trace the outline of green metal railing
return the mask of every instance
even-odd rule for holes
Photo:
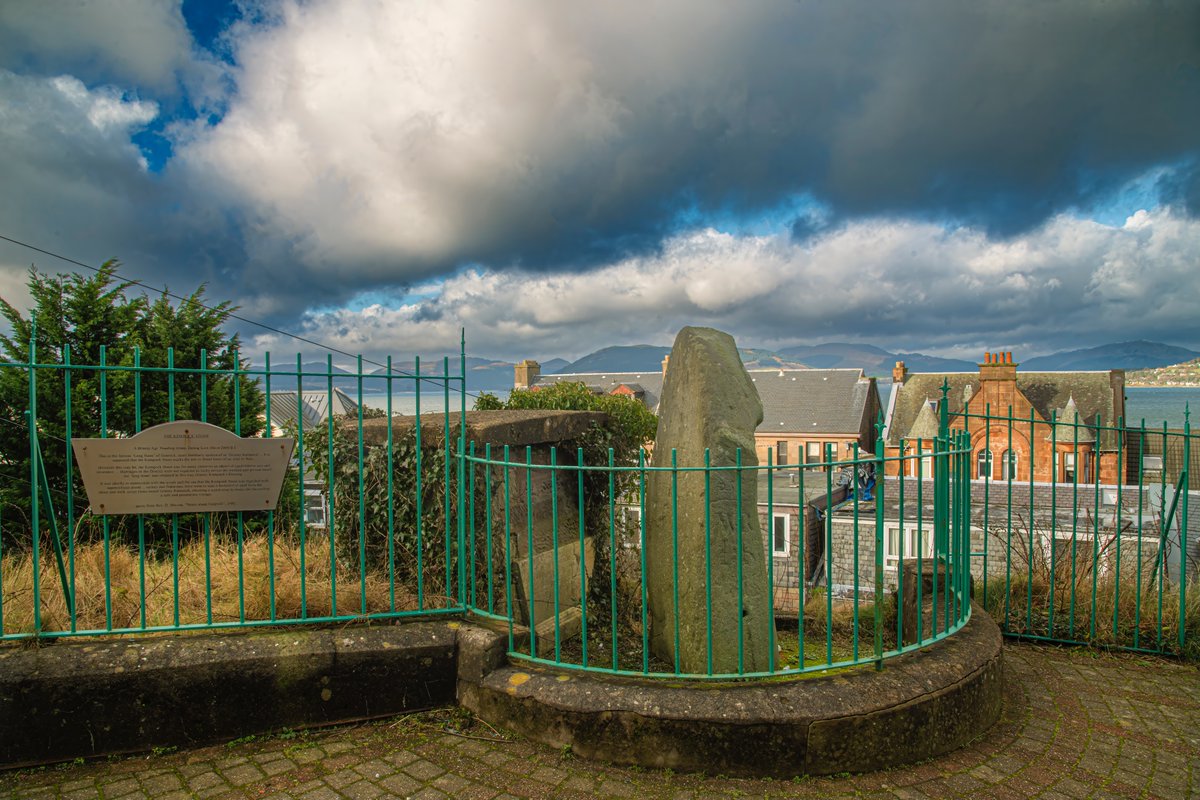
[[[1197,571],[1196,523],[1191,518],[1190,469],[1194,436],[1186,409],[1183,429],[1148,428],[1144,419],[1133,425],[1120,418],[1105,424],[1101,418],[1015,416],[1011,407],[998,414],[994,409],[966,407],[953,424],[970,432],[973,464],[973,555],[975,572],[983,580],[981,599],[1009,637],[1104,646],[1137,651],[1174,654],[1190,651],[1200,634],[1200,608],[1188,606]],[[1174,470],[1161,455],[1175,452]]]
[[[776,465],[772,448],[761,465],[748,464],[739,450],[730,464],[717,464],[707,449],[699,466],[683,466],[674,450],[662,466],[650,466],[643,450],[634,465],[616,465],[611,449],[599,464],[588,464],[579,448],[565,464],[557,447],[539,455],[532,446],[519,451],[471,442],[466,459],[472,485],[484,487],[484,504],[468,513],[470,550],[491,553],[468,603],[478,613],[507,623],[510,656],[540,664],[625,675],[723,679],[795,674],[875,663],[954,634],[970,617],[969,442],[961,432],[937,441],[934,466],[937,519],[924,519],[919,492],[916,505],[902,494],[885,503],[883,474],[920,461],[914,456],[884,457],[883,448],[838,460],[828,448],[825,461],[802,468]],[[726,620],[715,615],[714,591],[734,592],[742,609],[749,563],[738,555],[734,585],[718,588],[713,579],[713,484],[733,478],[737,553],[762,553],[767,581],[769,667],[765,671],[745,669],[743,613]],[[703,531],[703,596],[681,596],[679,569],[681,483],[702,487],[703,520],[691,518]],[[672,554],[669,592],[673,616],[664,631],[675,647],[654,649],[647,560],[653,536],[663,537],[658,551]],[[680,603],[703,605],[708,668],[688,671],[680,664]],[[885,553],[887,527],[913,525],[924,533],[916,552]],[[723,628],[737,633],[736,669],[713,669],[714,632]],[[647,512],[648,488],[657,475],[668,493],[653,500],[669,510],[668,523],[656,528]],[[803,520],[790,541],[778,542],[774,520],[779,512]],[[766,532],[742,524],[743,508],[752,504],[766,523]],[[906,572],[933,581],[916,580],[909,606],[898,602]],[[752,499],[741,491],[742,477],[750,473],[766,487]],[[550,514],[539,519],[534,511],[540,497]],[[747,547],[747,536],[758,537],[761,547]],[[810,567],[814,548],[823,561]],[[849,475],[853,489],[836,484]],[[572,498],[574,507],[565,509],[561,498]]]
[[[687,464],[675,451],[653,465],[644,451],[623,462],[616,453],[550,446],[519,448],[467,441],[464,340],[456,371],[446,357],[431,374],[416,358],[407,372],[388,361],[373,373],[360,356],[350,368],[296,361],[245,369],[235,353],[165,353],[158,364],[137,348],[103,347],[83,365],[70,350],[39,340],[36,331],[26,360],[0,364],[0,377],[9,385],[0,436],[0,639],[137,633],[473,613],[505,624],[513,658],[618,674],[719,678],[782,675],[874,663],[951,635],[969,619],[973,591],[1010,637],[1093,644],[1162,653],[1191,652],[1200,636],[1190,495],[1193,436],[1188,418],[1180,431],[1117,420],[1049,419],[968,406],[952,414],[944,387],[937,436],[888,451],[881,435],[875,450],[840,457],[828,446],[819,464],[779,465],[771,448],[758,460],[738,452],[725,464],[706,451]],[[70,443],[73,437],[128,437],[160,422],[199,418],[246,436],[279,436],[276,424],[291,411],[296,406],[296,457],[274,512],[102,516],[87,507]],[[738,524],[734,577],[724,585],[712,557],[715,489],[733,479],[736,520],[753,507],[760,526]],[[681,578],[679,524],[697,495],[703,507],[702,585],[689,591]],[[770,624],[763,632],[715,612],[727,595],[743,598],[764,570]],[[708,663],[685,669],[680,659],[680,606],[704,607]],[[365,401],[372,397],[389,420],[401,391],[422,423],[373,424]],[[767,669],[747,668],[745,643],[762,633],[771,657]],[[722,668],[711,642],[727,629],[737,636],[737,660]],[[656,565],[648,541],[670,555],[663,587],[646,580]],[[318,419],[300,414],[304,393],[323,392],[328,400]],[[653,595],[662,587],[671,613],[655,623]],[[340,417],[331,400],[337,391],[351,397],[354,412]],[[658,624],[674,648],[653,646]],[[657,481],[667,488],[648,503],[648,485]],[[756,497],[742,483],[752,472],[760,488]]]
[[[465,407],[465,357],[452,373],[448,357],[432,375],[415,359],[411,372],[394,368],[390,357],[379,372],[369,372],[360,356],[352,370],[334,366],[331,355],[323,365],[274,365],[268,352],[263,368],[244,368],[236,352],[221,355],[229,367],[212,367],[207,351],[184,355],[169,349],[163,364],[149,364],[140,349],[99,347],[96,364],[75,364],[70,347],[55,348],[40,340],[35,326],[27,361],[0,363],[0,376],[27,392],[26,408],[8,407],[0,434],[0,639],[211,629],[463,613],[465,566],[456,476],[461,478]],[[276,511],[124,516],[98,515],[88,506],[70,442],[73,437],[127,437],[155,424],[187,418],[216,423],[240,435],[279,436],[280,404],[286,401],[296,413],[288,415],[297,445]],[[382,425],[381,441],[366,442],[370,413],[365,401],[374,395],[390,419],[395,396],[402,393],[424,419],[399,436],[392,425]],[[303,395],[324,392],[325,406],[320,418],[305,417]],[[336,412],[335,391],[351,398],[356,410],[347,416]]]

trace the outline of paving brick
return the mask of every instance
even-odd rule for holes
[[[994,729],[963,750],[924,763],[873,774],[792,781],[724,779],[627,768],[562,757],[562,751],[518,739],[490,741],[447,735],[440,726],[447,713],[364,725],[310,734],[312,741],[263,740],[155,756],[99,761],[35,771],[0,773],[0,796],[23,800],[35,798],[241,797],[340,798],[414,797],[489,800],[496,798],[614,798],[698,800],[709,797],[834,797],[927,799],[946,797],[986,798],[1179,797],[1200,796],[1200,687],[1195,667],[1171,662],[1010,643],[1006,648],[1005,710]]]

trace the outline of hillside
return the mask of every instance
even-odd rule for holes
[[[786,369],[807,368],[809,365],[785,358],[778,353],[766,350],[749,348],[740,348],[739,352],[744,366],[747,370],[756,369],[777,369],[782,368]]]
[[[625,372],[652,372],[661,370],[662,359],[670,352],[670,347],[645,345],[613,346],[603,348],[562,367],[555,372],[559,374]]]
[[[1183,363],[1162,367],[1129,371],[1126,375],[1126,385],[1133,387],[1200,387],[1200,357]]]
[[[936,357],[918,353],[891,352],[872,345],[845,343],[825,343],[811,346],[806,345],[784,348],[778,351],[779,355],[802,362],[813,368],[861,368],[869,375],[884,377],[889,376],[896,361],[904,361],[909,372],[949,372],[972,371],[978,368],[974,362]]]
[[[1090,348],[1058,352],[1050,355],[1032,358],[1020,362],[1020,368],[1025,371],[1092,370],[1124,369],[1129,370],[1149,369],[1177,365],[1200,357],[1200,353],[1181,347],[1143,340],[1108,344]]]

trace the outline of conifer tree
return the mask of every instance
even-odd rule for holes
[[[172,418],[168,402],[174,382],[174,419],[201,419],[201,383],[206,390],[205,417],[211,423],[236,431],[235,385],[240,409],[240,435],[248,436],[260,433],[263,396],[255,380],[223,374],[169,373],[153,369],[167,367],[169,349],[176,369],[198,370],[203,349],[210,371],[247,367],[237,354],[239,338],[221,330],[234,308],[228,303],[205,307],[203,285],[175,306],[166,293],[154,301],[129,291],[134,284],[116,279],[119,262],[110,259],[93,274],[48,275],[31,267],[27,284],[32,302],[28,318],[4,298],[0,298],[0,313],[12,329],[0,339],[0,427],[0,518],[7,544],[14,540],[14,528],[27,529],[30,504],[29,369],[15,364],[28,364],[32,352],[41,367],[36,368],[36,430],[54,504],[59,515],[68,487],[67,470],[69,437],[100,437],[103,423],[104,436],[126,436]],[[78,509],[86,506],[86,496],[76,469],[72,488]],[[137,363],[143,371],[129,369],[101,370],[99,366],[133,368]],[[68,381],[70,402],[69,431],[67,410]],[[69,363],[86,369],[61,369]]]

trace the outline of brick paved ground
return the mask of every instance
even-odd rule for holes
[[[1006,712],[995,728],[967,749],[914,767],[861,775],[786,781],[733,779],[599,765],[542,746],[502,737],[453,708],[348,728],[271,737],[196,750],[0,774],[0,795],[16,798],[372,798],[393,796],[419,798],[680,798],[753,797],[975,798],[1200,797],[1200,668],[1157,659],[1015,644],[1006,647]]]

